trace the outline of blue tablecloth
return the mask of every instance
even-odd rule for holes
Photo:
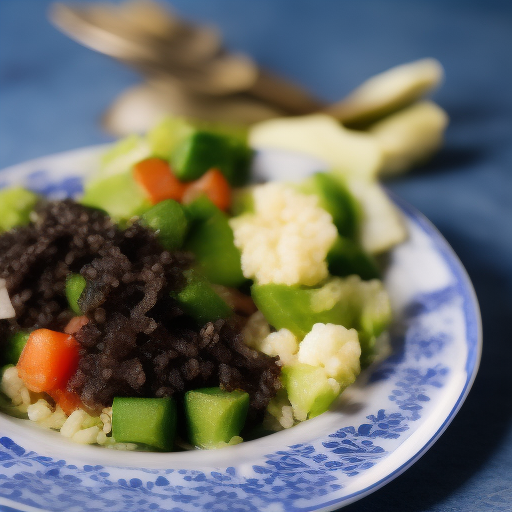
[[[365,79],[392,66],[427,56],[437,57],[446,69],[446,82],[434,97],[451,118],[444,150],[427,166],[388,184],[391,189],[425,213],[440,230],[458,254],[473,281],[481,305],[484,333],[484,349],[480,372],[467,401],[447,431],[422,459],[397,479],[375,493],[346,508],[347,512],[386,511],[512,511],[512,348],[510,326],[512,315],[512,2],[493,0],[440,1],[376,0],[343,1],[327,0],[175,0],[173,4],[184,17],[216,23],[224,33],[228,46],[250,53],[263,65],[298,81],[325,100],[336,100]],[[98,126],[101,114],[122,89],[139,81],[139,77],[119,64],[74,43],[55,30],[46,20],[47,0],[0,0],[0,168],[34,157],[111,140]]]

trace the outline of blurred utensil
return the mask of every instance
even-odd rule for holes
[[[95,50],[120,60],[150,77],[166,78],[193,92],[213,96],[221,96],[241,92],[259,99],[289,114],[303,114],[312,112],[322,107],[322,103],[302,88],[284,79],[262,70],[246,55],[228,53],[223,47],[218,32],[211,28],[183,22],[167,9],[151,0],[132,0],[119,5],[97,4],[85,6],[71,6],[59,3],[54,4],[50,12],[50,19],[56,26],[70,37]]]
[[[164,115],[168,115],[218,123],[237,125],[248,125],[272,118],[283,116],[283,112],[270,106],[256,98],[242,94],[217,97],[208,96],[194,93],[178,84],[165,80],[160,82],[156,79],[127,89],[117,98],[104,115],[102,121],[103,127],[109,132],[118,136],[146,132],[157,124]]]

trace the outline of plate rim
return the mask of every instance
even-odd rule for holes
[[[434,236],[437,248],[442,247],[444,261],[447,255],[454,265],[450,265],[451,270],[457,269],[457,281],[463,283],[467,292],[473,309],[476,314],[474,326],[475,344],[470,371],[466,364],[467,377],[463,388],[451,410],[437,430],[418,452],[417,452],[399,467],[378,481],[337,501],[333,500],[325,504],[325,508],[320,509],[314,508],[305,508],[300,512],[328,512],[355,502],[376,491],[397,478],[428,452],[450,425],[467,398],[477,376],[481,360],[483,345],[483,334],[481,312],[475,289],[464,265],[454,250],[436,226],[419,210],[396,194],[384,187],[388,195],[399,208],[401,213],[405,213],[415,220],[425,232]],[[467,363],[471,359],[468,353]],[[466,342],[468,337],[468,331],[466,331]],[[468,317],[465,310],[465,321]]]
[[[463,387],[449,413],[443,420],[433,435],[423,444],[421,448],[394,470],[377,481],[351,494],[309,507],[299,509],[305,511],[327,511],[346,506],[374,492],[396,478],[411,466],[429,450],[450,424],[460,409],[469,393],[477,375],[481,358],[483,343],[482,323],[478,299],[470,278],[460,259],[447,241],[433,223],[421,212],[396,194],[386,190],[393,201],[399,208],[402,215],[406,215],[434,240],[437,251],[441,250],[443,261],[448,262],[451,272],[457,277],[456,281],[463,286],[465,301],[470,303],[464,305],[464,318],[466,330],[465,343],[469,350],[472,340],[475,351],[468,353],[466,364],[466,380]],[[99,144],[47,155],[22,162],[0,170],[0,179],[3,174],[15,171],[21,167],[35,167],[47,164],[57,158],[67,158],[85,155],[95,157],[99,156],[100,152],[111,146],[111,144]],[[474,313],[472,326],[467,325],[471,317],[468,312]],[[290,154],[292,152],[284,151],[282,153]],[[23,503],[15,503],[19,506]]]

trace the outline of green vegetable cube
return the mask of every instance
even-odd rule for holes
[[[340,180],[329,173],[316,173],[307,180],[301,185],[301,189],[304,193],[316,195],[319,199],[319,205],[332,215],[333,221],[337,228],[340,235],[349,238],[353,240],[357,240],[361,221],[361,216],[360,205],[350,192],[347,187],[342,184]]]
[[[65,293],[70,307],[73,312],[78,315],[82,315],[83,314],[79,305],[79,299],[87,284],[85,278],[79,274],[70,274],[66,280]]]
[[[197,130],[179,144],[175,149],[171,158],[171,168],[180,181],[191,181],[200,178],[204,173],[213,168],[217,168],[221,171],[232,186],[240,186],[247,182],[249,177],[249,168],[252,157],[252,150],[243,142],[235,138],[220,134],[205,131]]]
[[[164,159],[168,159],[178,144],[186,137],[193,133],[194,129],[190,123],[184,119],[175,117],[169,117],[164,119],[157,125],[147,133],[147,140],[150,146],[151,150],[153,156]]]
[[[290,286],[278,284],[259,285],[255,284],[251,288],[251,295],[256,305],[271,325],[277,329],[285,328],[293,332],[299,339],[303,339],[306,334],[310,331],[315,323],[329,323],[342,325],[348,328],[353,326],[359,310],[345,296],[343,301],[336,295],[330,294],[328,289],[324,292],[319,293],[320,289],[302,288],[298,286]]]
[[[110,217],[116,221],[125,221],[130,219],[143,213],[151,208],[151,204],[147,198],[144,192],[135,181],[131,171],[119,174],[100,180],[95,181],[86,186],[84,195],[81,201],[84,205],[104,210]]]
[[[345,278],[333,277],[320,288],[308,288],[275,284],[251,285],[251,295],[256,305],[270,324],[277,329],[285,328],[291,331],[301,340],[310,331],[315,323],[328,323],[342,325],[348,329],[355,328],[358,332],[362,351],[360,364],[365,365],[372,361],[375,339],[388,327],[392,316],[390,299],[381,281],[377,280],[364,281],[354,274]]]
[[[241,265],[241,255],[239,250],[234,244],[233,232],[224,213],[218,210],[204,221],[198,221],[192,226],[185,243],[185,248],[193,253],[199,269],[208,280],[213,283],[231,287],[239,287],[247,280],[243,275]]]
[[[208,220],[211,217],[221,211],[206,195],[202,194],[196,198],[189,203],[184,205],[184,209],[186,216],[190,223],[195,223]]]
[[[191,443],[202,448],[215,448],[230,442],[233,437],[239,435],[244,425],[249,407],[249,394],[238,390],[230,392],[217,388],[205,388],[189,391],[185,395],[185,411],[188,424],[189,436]]]
[[[2,360],[4,364],[9,365],[16,365],[30,335],[30,333],[26,332],[20,331],[8,337],[8,338],[4,347]]]
[[[173,447],[177,421],[177,411],[176,404],[173,398],[149,398],[117,397],[113,400],[112,413],[112,432],[114,439],[118,442],[140,443],[164,451],[171,451]]]
[[[0,191],[0,233],[11,229],[15,227],[22,226],[28,224],[30,220],[29,216],[38,200],[38,195],[21,187],[14,187],[6,189]]]
[[[170,199],[160,202],[141,215],[141,219],[142,223],[158,233],[158,239],[164,248],[171,251],[181,248],[183,244],[188,228],[188,221],[183,208],[178,202]]]
[[[232,314],[232,310],[220,296],[214,290],[208,280],[192,269],[183,272],[188,284],[173,297],[179,302],[185,313],[191,316],[201,325],[223,318],[227,318]]]
[[[327,261],[330,274],[343,277],[354,274],[358,275],[364,280],[376,279],[380,278],[380,272],[376,262],[372,256],[364,251],[362,247],[351,239],[339,236],[327,254]]]
[[[308,418],[312,418],[327,411],[332,402],[339,396],[341,389],[339,384],[333,379],[329,379],[324,369],[320,367],[301,363],[290,366],[284,366],[281,375],[282,382],[288,393],[288,397],[293,407],[296,414],[304,416],[301,420]]]

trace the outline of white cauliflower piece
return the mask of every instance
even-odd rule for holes
[[[337,231],[330,214],[318,206],[318,198],[313,195],[304,195],[283,184],[269,183],[254,188],[254,213],[247,213],[229,220],[233,230],[235,244],[241,251],[242,270],[245,277],[254,279],[260,284],[276,283],[290,285],[300,284],[310,286],[317,284],[328,275],[326,256],[337,235]]]
[[[248,346],[266,354],[270,356],[278,356],[280,360],[281,364],[292,364],[296,361],[299,342],[293,333],[287,329],[281,329],[276,332],[271,332],[269,324],[261,312],[258,311],[249,318],[243,331],[244,341]]]
[[[282,328],[278,331],[271,333],[261,341],[258,347],[260,351],[270,356],[278,356],[282,365],[289,365],[294,363],[297,359],[297,354],[299,347],[299,342],[293,333],[287,329]]]
[[[347,329],[340,325],[316,323],[300,344],[298,354],[298,361],[309,365],[323,367],[328,377],[335,379],[345,386],[351,385],[360,371],[360,359],[361,351],[357,331],[353,329]]]

